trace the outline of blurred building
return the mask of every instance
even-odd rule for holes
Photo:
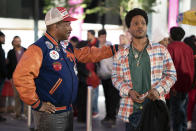
[[[33,19],[34,15],[34,1],[36,0],[0,0],[0,17],[11,18],[28,19]],[[44,0],[38,0],[39,4],[39,11],[37,12],[40,12],[39,15],[39,19],[43,19],[44,18],[44,14],[42,12],[43,12]]]
[[[177,21],[177,15],[180,13],[190,10],[196,10],[196,0],[157,0],[157,5],[154,7],[155,13],[152,13],[151,20],[152,20],[150,24],[151,24],[151,32],[152,34],[156,34],[156,31],[155,33],[153,32],[158,30],[156,29],[159,29],[166,33],[168,33],[170,28],[173,26],[177,26],[178,24],[177,25],[176,19]],[[186,25],[179,25],[185,29],[186,33],[185,35],[188,36],[192,34],[196,34],[196,26]]]
[[[0,0],[0,29],[5,33],[6,37],[6,43],[4,46],[5,52],[12,48],[11,42],[12,38],[16,35],[20,36],[22,40],[22,46],[27,47],[34,42],[34,28],[35,22],[34,24],[35,13],[38,12],[38,37],[41,37],[45,31],[45,27],[43,9],[45,0]],[[92,29],[96,31],[102,29],[102,25],[104,24],[108,34],[107,37],[108,40],[115,44],[119,42],[119,36],[123,33],[123,29],[121,25],[120,16],[117,15],[110,12],[103,14],[105,15],[99,16],[98,14],[94,14],[86,15],[86,17],[83,21],[82,16],[83,10],[81,7],[77,9],[77,13],[72,13],[73,16],[80,20],[76,22],[72,22],[72,26],[73,30],[71,35],[77,36],[81,39],[86,40],[87,34],[87,30]],[[167,33],[170,27],[177,25],[176,20],[176,16],[180,13],[192,9],[196,8],[196,0],[157,0],[157,3],[154,9],[156,12],[149,14],[149,18],[148,33],[150,40],[153,33],[158,30],[162,30]],[[179,25],[184,28],[186,32],[186,36],[193,34],[195,34],[196,30],[196,26],[193,27],[188,25]],[[98,0],[92,0],[90,4],[89,4],[87,8],[92,8],[98,6]],[[35,1],[38,1],[39,9],[35,11]],[[83,0],[68,0],[72,4],[79,1],[81,2]],[[106,5],[108,7],[107,0],[99,0],[101,1],[106,1]],[[116,1],[118,0],[114,0],[114,5]]]

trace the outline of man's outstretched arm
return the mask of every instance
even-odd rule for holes
[[[82,62],[83,63],[93,62],[94,63],[99,61],[103,59],[111,57],[118,51],[119,45],[113,45],[111,46],[104,46],[100,48],[94,47],[95,46],[91,47],[84,47],[79,49],[75,48],[74,50],[74,54],[78,61]]]

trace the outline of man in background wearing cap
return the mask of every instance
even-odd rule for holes
[[[17,66],[13,76],[14,83],[18,92],[19,92],[21,98],[24,102],[32,107],[35,121],[35,127],[37,130],[52,131],[73,131],[73,122],[72,103],[74,102],[77,95],[77,91],[78,79],[76,75],[76,57],[83,62],[93,61],[94,62],[103,58],[109,57],[113,55],[114,50],[114,46],[106,47],[100,49],[94,48],[90,48],[86,47],[82,49],[74,50],[72,45],[66,42],[72,30],[71,25],[71,21],[75,21],[76,19],[70,16],[65,8],[61,7],[57,7],[49,10],[45,17],[45,21],[47,28],[46,34],[29,47],[22,57],[20,61]]]
[[[166,48],[169,42],[168,34],[159,28],[157,28],[152,34],[153,39],[152,37],[152,43],[159,43],[165,46]]]
[[[176,79],[176,72],[172,60],[168,51],[164,46],[157,43],[150,43],[148,39],[146,34],[147,30],[148,19],[147,15],[145,11],[137,8],[135,8],[127,13],[125,19],[128,30],[132,36],[132,40],[130,44],[125,46],[124,49],[120,49],[115,55],[113,64],[112,79],[114,86],[120,91],[121,101],[118,115],[126,124],[126,131],[135,131],[135,128],[138,127],[139,120],[141,115],[141,111],[144,105],[144,101],[149,99],[154,101],[155,100],[165,100],[164,95],[168,93],[171,86],[175,83]],[[160,124],[168,126],[168,121],[161,121]]]
[[[2,47],[2,44],[6,43],[5,42],[5,37],[4,33],[0,31],[0,95],[1,97],[1,92],[3,87],[7,72],[5,71],[7,71],[6,66],[5,53]],[[3,118],[0,114],[0,122],[4,121],[7,119]]]
[[[171,88],[170,95],[170,107],[172,123],[173,131],[186,131],[187,129],[187,112],[188,96],[188,92],[191,90],[194,76],[194,57],[192,49],[187,45],[183,42],[181,42],[181,41],[185,34],[185,31],[180,27],[172,27],[170,30],[170,44],[168,45],[168,49],[170,53],[174,63],[176,69],[177,75],[177,80],[173,87]]]

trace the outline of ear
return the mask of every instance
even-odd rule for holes
[[[58,28],[58,24],[54,24],[54,28],[57,29]]]
[[[59,25],[58,24],[54,24],[53,29],[55,31],[57,31],[59,29]]]

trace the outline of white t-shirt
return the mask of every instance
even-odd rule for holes
[[[113,57],[109,57],[111,58],[104,59],[100,61],[100,65],[97,70],[97,72],[98,76],[102,79],[106,79],[111,78],[112,71],[113,61]],[[103,45],[109,46],[107,45],[112,45],[112,43],[108,41],[105,41],[107,42]],[[98,45],[101,46],[99,48],[102,46]]]

